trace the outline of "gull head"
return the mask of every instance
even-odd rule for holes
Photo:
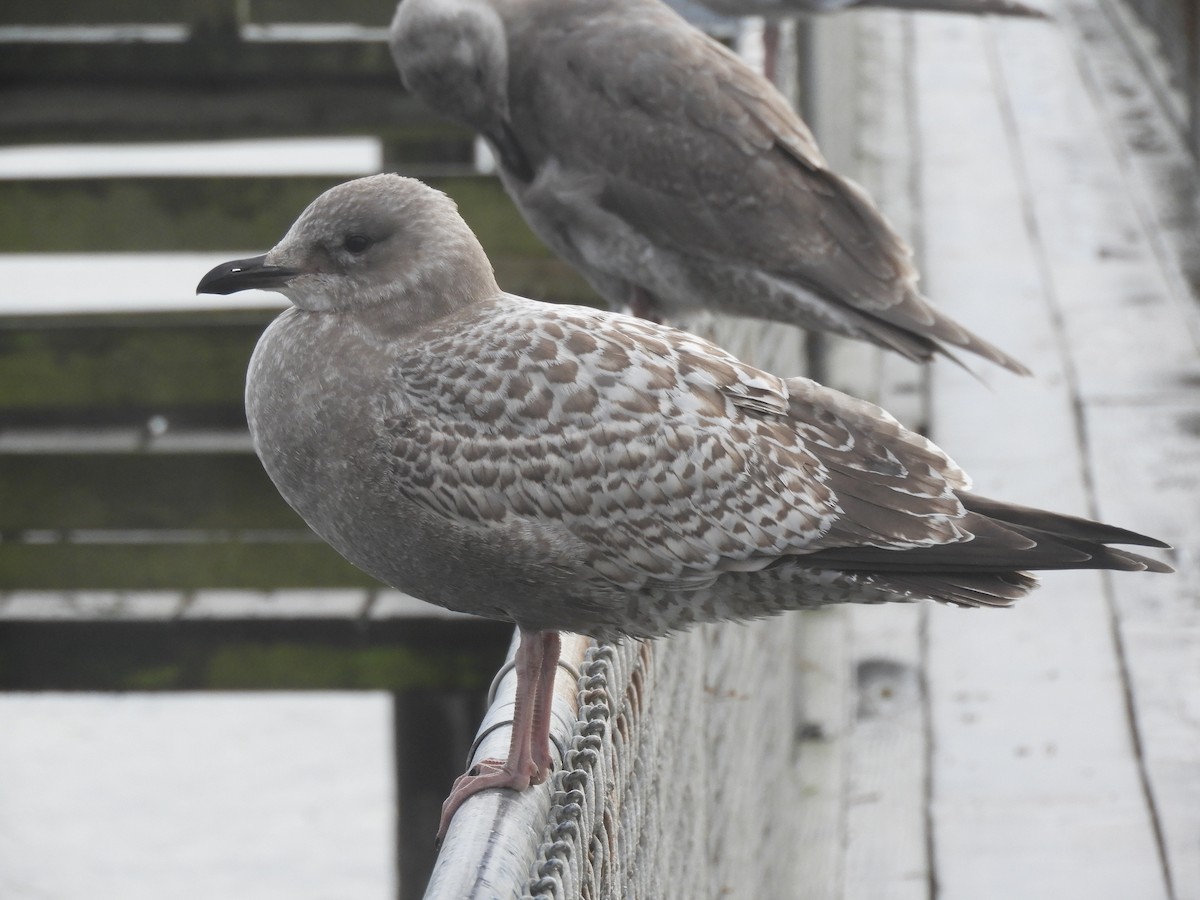
[[[392,56],[406,87],[436,111],[465,123],[486,135],[493,135],[508,118],[508,61],[505,29],[499,14],[486,0],[404,0],[399,6],[391,26],[389,42]]]
[[[353,180],[331,188],[310,204],[279,243],[265,255],[223,263],[206,274],[197,287],[197,293],[229,294],[253,288],[282,292],[296,307],[309,312],[342,312],[384,308],[415,322],[428,320],[499,293],[489,260],[476,238],[446,195],[416,180],[392,174],[381,174]]]

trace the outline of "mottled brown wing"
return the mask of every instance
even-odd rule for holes
[[[394,373],[417,403],[386,411],[397,482],[404,494],[442,515],[484,527],[520,526],[521,521],[557,525],[600,575],[630,588],[652,581],[685,588],[704,586],[724,571],[760,569],[779,557],[845,544],[906,548],[962,538],[952,521],[960,509],[951,492],[962,476],[932,445],[885,419],[879,428],[866,406],[805,381],[784,381],[747,366],[700,338],[640,320],[510,298],[473,321],[451,321],[425,343],[400,355]]]

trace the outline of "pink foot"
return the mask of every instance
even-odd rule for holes
[[[439,844],[444,838],[454,815],[460,806],[475,793],[492,788],[504,787],[519,791],[543,782],[550,776],[553,766],[549,737],[550,715],[560,644],[557,632],[535,632],[522,629],[515,664],[517,679],[511,742],[507,760],[486,758],[457,779],[448,798],[443,804],[437,839]]]
[[[457,778],[450,794],[444,802],[437,837],[439,845],[444,838],[454,815],[463,802],[476,793],[492,788],[509,788],[519,792],[545,780],[546,773],[514,773],[505,768],[505,761],[498,759],[485,759],[476,764],[471,770]]]

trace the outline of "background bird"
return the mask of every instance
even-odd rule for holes
[[[316,199],[269,254],[218,266],[203,277],[196,291],[225,294],[249,288],[277,290],[294,304],[267,328],[250,360],[245,405],[255,450],[280,493],[317,533],[351,562],[387,584],[447,608],[515,623],[521,631],[515,720],[509,757],[460,778],[444,809],[442,831],[463,799],[488,786],[523,788],[546,779],[551,767],[548,718],[560,630],[611,640],[657,637],[702,622],[752,619],[800,607],[929,599],[965,606],[1006,606],[1035,587],[1029,569],[1099,568],[1169,572],[1163,563],[1105,545],[1113,542],[1165,547],[1152,538],[1095,522],[990,500],[971,492],[969,479],[939,448],[880,409],[808,380],[773,376],[684,331],[606,311],[542,303],[501,292],[485,253],[448,198],[413,179],[381,174],[337,186]]]
[[[406,87],[435,109],[476,129],[494,150],[502,182],[532,228],[550,247],[575,266],[610,304],[658,320],[700,308],[785,322],[866,340],[918,361],[949,354],[949,344],[1026,375],[1025,367],[936,309],[920,295],[910,250],[859,186],[829,170],[808,128],[774,87],[726,48],[694,28],[658,0],[403,0],[391,26],[391,50]]]
[[[730,16],[787,16],[799,14],[820,14],[854,9],[885,8],[909,11],[947,12],[977,15],[993,15],[1047,19],[1049,14],[1032,6],[1012,0],[699,0],[705,7]]]

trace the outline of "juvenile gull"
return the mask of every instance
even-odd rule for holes
[[[493,149],[505,188],[539,237],[574,266],[612,306],[660,320],[700,307],[826,330],[868,341],[918,361],[949,354],[949,344],[1026,375],[1025,367],[933,307],[920,294],[911,252],[859,186],[829,170],[808,128],[771,84],[723,46],[688,24],[660,0],[403,0],[391,27],[391,50],[406,87],[436,110],[475,128]]]
[[[201,279],[197,292],[226,294],[249,288],[277,290],[294,304],[267,328],[250,360],[245,403],[255,450],[281,494],[322,538],[358,567],[390,585],[447,608],[515,623],[521,629],[511,754],[459,779],[443,810],[442,831],[463,799],[489,786],[523,789],[550,774],[549,709],[561,630],[603,639],[652,638],[702,622],[748,619],[840,602],[874,603],[928,598],[961,606],[1006,606],[1035,587],[1029,569],[1103,568],[1166,572],[1168,565],[1105,544],[1166,545],[1127,530],[979,497],[964,474],[940,449],[878,408],[803,378],[783,379],[752,367],[699,337],[652,322],[594,309],[541,303],[501,292],[483,249],[446,196],[412,179],[380,174],[334,187],[313,202],[269,254],[219,265]]]
[[[704,6],[721,13],[734,16],[781,16],[828,13],[851,9],[886,8],[909,11],[947,12],[980,15],[994,15],[1045,19],[1050,17],[1044,11],[1014,0],[699,0]]]

